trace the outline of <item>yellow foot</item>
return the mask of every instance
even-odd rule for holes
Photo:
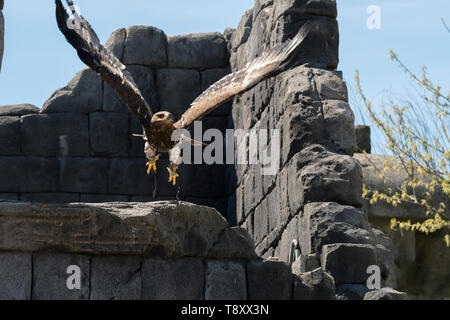
[[[160,155],[156,156],[153,162],[150,162],[150,161],[146,163],[146,166],[148,166],[147,173],[148,174],[150,174],[152,170],[157,171],[156,162],[157,161],[159,160],[159,156]]]
[[[179,178],[179,174],[176,173],[176,171],[173,171],[169,168],[167,168],[168,171],[170,175],[169,178],[169,182],[173,182],[171,183],[175,186],[176,184],[176,180],[178,176]]]

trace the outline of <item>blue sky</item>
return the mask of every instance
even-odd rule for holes
[[[341,40],[339,69],[343,71],[350,88],[353,86],[353,77],[355,70],[359,69],[362,82],[368,97],[375,101],[381,101],[387,90],[400,93],[408,86],[409,80],[389,58],[387,51],[392,48],[412,70],[419,72],[423,64],[427,65],[432,79],[441,84],[445,92],[450,91],[450,65],[449,60],[450,36],[440,20],[444,18],[450,26],[450,0],[338,0],[339,23]],[[4,12],[6,17],[6,27],[5,52],[2,70],[0,74],[0,105],[26,103],[30,103],[40,107],[55,90],[67,84],[76,72],[84,68],[73,50],[65,41],[56,26],[53,0],[6,0]],[[222,32],[227,27],[236,27],[244,11],[253,6],[254,0],[197,0],[193,1],[179,0],[129,0],[125,6],[123,0],[78,0],[74,2],[81,7],[83,15],[91,22],[102,41],[106,40],[112,31],[118,28],[133,25],[152,25],[162,29],[169,35],[215,31]],[[365,24],[370,15],[366,12],[369,5],[377,5],[381,10],[381,30],[369,30]],[[357,114],[357,122],[361,122]]]

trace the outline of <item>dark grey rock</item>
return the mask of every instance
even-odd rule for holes
[[[239,227],[234,227],[232,228],[228,228],[223,231],[218,240],[211,249],[207,256],[213,258],[217,258],[242,259],[256,259],[255,247],[253,241],[250,236],[247,230]]]
[[[253,238],[256,244],[258,244],[268,235],[269,231],[269,227],[267,206],[261,205],[260,203],[260,205],[256,207],[254,215],[254,233]]]
[[[333,202],[325,203],[310,203],[305,205],[303,216],[300,219],[299,231],[300,239],[300,245],[304,254],[315,253],[319,253],[323,245],[334,243],[371,243],[371,237],[368,224],[367,215],[364,210],[355,208],[350,206],[343,206]]]
[[[21,201],[37,203],[51,203],[55,204],[60,203],[72,203],[79,202],[80,198],[78,194],[64,193],[23,193],[19,195]]]
[[[244,14],[236,30],[232,35],[230,44],[233,51],[236,51],[239,46],[247,41],[251,31],[253,19],[253,9],[248,9]]]
[[[31,296],[32,272],[32,268],[31,253],[0,252],[0,300],[30,300]]]
[[[80,198],[80,202],[85,203],[97,203],[116,202],[128,202],[128,196],[124,195],[118,195],[98,194],[81,194]],[[133,202],[135,201],[134,199]]]
[[[339,300],[363,300],[364,297],[366,293],[370,291],[367,287],[367,285],[355,284],[342,284],[337,286],[336,291]]]
[[[108,171],[108,193],[116,194],[151,195],[153,194],[154,186],[154,181],[152,176],[146,174],[147,169],[145,165],[146,161],[143,159],[111,159]]]
[[[200,86],[201,88],[200,74],[198,71],[181,69],[159,69],[156,73],[158,91],[160,99],[161,109],[171,112],[175,115],[181,115],[187,110],[195,99],[201,92]]]
[[[374,246],[367,244],[344,244],[332,244],[323,246],[321,256],[321,261],[322,269],[327,271],[334,277],[336,284],[365,284],[369,276],[367,273],[367,267],[377,264],[376,257],[376,250]]]
[[[93,71],[89,69],[84,69],[76,74],[66,87],[58,90],[46,101],[41,111],[43,113],[85,113],[102,110],[103,85],[102,79]]]
[[[337,100],[325,100],[323,103],[323,109],[325,126],[329,135],[331,145],[333,149],[339,152],[343,152],[352,156],[356,146],[356,140],[354,124],[354,115],[349,105],[345,102]]]
[[[290,300],[292,296],[292,282],[293,280],[290,266],[283,262],[267,261],[259,261],[255,262],[249,262],[247,265],[248,300]]]
[[[141,266],[142,264],[141,257],[135,256],[105,256],[103,257],[93,257],[91,261],[91,287],[90,300],[141,300]]]
[[[205,33],[201,34],[193,34],[168,37],[168,55],[169,67],[181,68],[202,69],[215,68],[224,66],[227,64],[226,59],[226,42],[222,34],[218,33]]]
[[[287,0],[277,4],[275,8],[275,16],[278,17],[283,14],[287,14],[291,12],[298,14],[316,15],[323,16],[328,16],[333,18],[337,18],[337,8],[335,0],[326,1],[318,0]]]
[[[4,116],[0,116],[0,155],[20,155],[20,117]]]
[[[74,253],[101,255],[145,255],[167,259],[173,259],[183,257],[206,257],[224,229],[228,227],[226,220],[214,209],[183,202],[173,201],[170,202],[134,203],[72,204],[37,204],[17,202],[0,202],[0,251],[26,251],[55,250]]]
[[[127,36],[125,46],[123,61],[126,64],[132,64],[149,66],[162,67],[167,65],[167,39],[165,33],[161,30],[154,27],[138,26],[134,26],[127,29]]]
[[[14,105],[0,106],[0,116],[21,116],[31,114],[35,114],[40,112],[40,109],[30,104],[22,104],[18,105]]]
[[[107,40],[105,44],[105,47],[115,55],[118,59],[122,61],[123,59],[124,52],[125,48],[125,43],[127,35],[127,30],[123,28],[121,28],[114,31]]]
[[[54,253],[35,253],[33,256],[33,277],[32,300],[88,300],[90,293],[90,261],[89,257],[81,255]],[[67,272],[70,266],[77,266],[80,270],[80,289],[69,289],[67,284],[70,277],[75,274]]]
[[[91,149],[95,155],[110,156],[110,157],[119,156],[126,156],[128,153],[129,142],[128,131],[128,115],[121,113],[100,112],[98,113],[89,113],[90,129],[90,145]]]
[[[371,131],[370,126],[364,126],[358,125],[360,126],[355,126],[356,144],[356,152],[363,153],[364,151],[367,153],[371,153]]]
[[[295,198],[297,203],[320,202],[335,202],[346,205],[352,205],[358,207],[362,207],[362,169],[358,162],[349,156],[331,153],[322,146],[314,145],[304,149],[293,157],[290,165],[293,173],[290,174],[291,182],[298,187],[290,191],[289,195]]]
[[[107,159],[97,158],[65,158],[60,159],[59,174],[59,189],[64,192],[83,193],[107,193],[108,188],[107,181],[108,163]]]
[[[300,50],[291,62],[291,66],[307,64],[312,67],[331,70],[335,70],[339,62],[339,31],[336,19],[324,16],[307,16],[297,13],[295,8],[293,11],[285,13],[278,18],[274,17],[278,27],[273,31],[272,40],[276,43],[280,43],[294,37],[303,24],[308,21],[312,22],[314,27],[301,45],[302,50]]]
[[[58,169],[59,165],[57,159],[32,157],[0,157],[0,168],[8,168],[6,169],[0,170],[0,192],[55,192],[58,188]]]
[[[407,294],[402,292],[397,291],[391,288],[381,288],[383,289],[368,292],[364,297],[364,300],[407,300],[408,298]]]
[[[170,262],[163,260],[145,259],[142,268],[142,299],[147,300],[204,300],[204,268],[201,260],[193,258],[186,258]]]
[[[316,87],[319,97],[323,100],[337,100],[345,102],[348,102],[348,90],[346,84],[342,79],[341,75],[337,72],[333,71],[318,69],[312,69],[314,74],[314,79]]]
[[[22,153],[28,156],[59,157],[78,156],[89,156],[88,125],[88,115],[76,114],[58,113],[60,114],[47,114],[29,115],[21,117],[21,129]]]
[[[154,80],[154,75],[153,71],[150,67],[135,65],[130,65],[126,67],[128,69],[141,93],[153,112],[159,112],[159,104],[156,87]],[[105,83],[104,87],[103,104],[103,110],[110,112],[131,112],[109,85]]]
[[[205,278],[205,300],[246,300],[247,295],[246,280],[246,270],[244,265],[240,263],[216,261],[209,261],[206,263]]]
[[[333,277],[329,273],[325,272],[319,268],[312,271],[300,274],[295,274],[294,278],[293,299],[296,300],[335,300],[336,298],[335,284]]]

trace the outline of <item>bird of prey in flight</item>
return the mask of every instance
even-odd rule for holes
[[[142,126],[145,143],[144,153],[147,159],[148,175],[152,169],[156,171],[156,162],[159,158],[158,153],[168,152],[170,160],[169,171],[169,182],[176,184],[178,164],[180,155],[180,147],[183,137],[176,141],[172,141],[172,135],[176,129],[186,129],[193,123],[235,96],[253,87],[263,80],[282,70],[286,66],[293,54],[306,37],[311,29],[311,23],[305,23],[294,38],[265,51],[258,57],[247,63],[244,68],[224,77],[209,87],[195,100],[177,122],[171,113],[166,111],[153,113],[149,105],[142,95],[135,82],[123,63],[110,51],[101,44],[98,37],[89,23],[73,9],[73,4],[72,0],[65,0],[72,10],[72,19],[60,0],[56,0],[56,17],[59,29],[63,33],[67,40],[76,50],[80,59],[103,79],[119,96],[136,117]],[[73,25],[68,23],[69,19],[76,20]]]

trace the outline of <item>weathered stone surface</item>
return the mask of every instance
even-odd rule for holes
[[[150,106],[153,112],[159,112],[159,103],[156,90],[156,86],[154,80],[154,75],[153,71],[150,67],[137,65],[130,65],[126,67],[132,76],[143,97]],[[122,101],[109,85],[105,83],[104,87],[103,96],[103,110],[110,112],[122,112],[126,113],[130,111],[128,108]]]
[[[318,145],[314,145],[306,148],[292,158],[290,165],[289,198],[295,199],[296,203],[300,204],[311,202],[326,202],[331,201],[346,205],[352,205],[358,207],[362,207],[362,172],[360,164],[349,156],[331,153],[322,146]]]
[[[323,103],[323,109],[325,126],[329,135],[330,145],[337,151],[343,152],[352,156],[356,146],[356,139],[354,125],[354,115],[349,105],[345,102],[337,100],[325,100]]]
[[[30,253],[0,252],[0,300],[29,300],[31,297],[32,273],[32,262]]]
[[[121,28],[114,31],[107,40],[105,44],[105,47],[115,55],[118,59],[122,61],[123,59],[124,52],[125,48],[125,43],[127,35],[127,31],[125,28]]]
[[[201,34],[192,34],[168,37],[168,55],[169,67],[181,68],[202,69],[222,67],[226,65],[226,42],[222,34],[218,33],[205,33]]]
[[[357,125],[356,127],[355,125],[356,145],[356,152],[363,153],[365,150],[365,152],[370,154],[371,152],[371,131],[370,126],[365,126]]]
[[[256,244],[258,244],[262,241],[264,237],[266,237],[269,231],[269,227],[268,216],[267,206],[261,205],[261,204],[255,209],[254,218],[254,233],[253,238]],[[253,192],[249,190],[248,192]]]
[[[59,157],[76,156],[89,156],[88,127],[88,116],[80,114],[68,114],[61,113],[57,114],[48,114],[29,115],[21,117],[21,129],[22,153],[28,156]]]
[[[209,252],[207,257],[216,258],[245,259],[256,259],[255,247],[253,241],[250,236],[247,230],[239,227],[234,227],[225,229]]]
[[[76,74],[67,86],[56,91],[45,103],[41,111],[43,113],[85,113],[102,110],[102,79],[93,71],[89,69],[84,69]]]
[[[283,14],[289,14],[293,13],[298,14],[303,14],[324,16],[328,16],[332,18],[337,18],[337,8],[335,0],[326,1],[320,0],[287,0],[285,1],[279,2],[275,8],[275,16],[278,17]]]
[[[346,102],[348,102],[348,90],[346,84],[339,73],[331,71],[319,69],[312,69],[314,75],[314,79],[317,91],[321,100],[336,100]]]
[[[208,261],[206,265],[205,276],[205,300],[245,300],[247,296],[246,279],[246,270],[244,265],[240,263],[216,261]]]
[[[213,84],[225,76],[232,72],[229,67],[225,68],[218,68],[206,70],[201,72],[201,87],[202,91],[207,89]],[[214,116],[226,116],[230,114],[232,107],[232,103],[230,102],[223,105],[212,111],[209,115]]]
[[[90,113],[89,116],[90,128],[89,132],[91,149],[95,155],[112,156],[124,156],[128,154],[129,139],[128,134],[128,117],[126,114],[105,112],[100,112],[98,113]]]
[[[127,29],[127,37],[125,43],[125,47],[123,61],[126,65],[131,64],[160,67],[167,65],[167,39],[165,33],[161,30],[154,27],[138,26],[134,26]]]
[[[20,117],[4,116],[0,116],[0,155],[16,155],[20,154]]]
[[[90,260],[88,256],[80,255],[56,253],[35,253],[33,256],[33,269],[32,300],[88,300],[90,293]],[[69,270],[70,266],[75,266],[79,268],[80,274],[80,289],[68,289],[68,283],[73,284],[69,277],[74,274],[73,270]]]
[[[249,262],[247,266],[248,300],[290,300],[292,295],[292,275],[290,266],[283,262],[267,261],[259,261],[255,262]]]
[[[364,210],[355,208],[350,206],[343,206],[333,202],[325,202],[323,203],[310,203],[305,205],[304,213],[300,220],[299,230],[300,244],[303,254],[315,253],[319,253],[323,245],[334,243],[371,243],[367,215]]]
[[[321,256],[321,261],[322,269],[330,273],[335,280],[336,284],[362,284],[366,283],[368,277],[367,270],[368,266],[376,265],[376,250],[374,246],[367,244],[344,244],[332,244],[323,246]]]
[[[382,289],[369,292],[364,296],[364,300],[407,300],[407,294],[402,292],[397,291],[391,288],[382,288]]]
[[[31,114],[35,114],[40,112],[40,109],[32,105],[28,104],[21,104],[19,105],[14,105],[0,106],[0,116],[21,116]]]
[[[170,262],[162,260],[148,259],[144,260],[142,268],[142,276],[143,280],[142,293],[142,299],[147,300],[200,300],[204,299],[204,268],[201,260],[193,258],[186,258]]]
[[[134,115],[130,114],[129,116],[129,120],[128,124],[129,128],[129,154],[128,152],[129,157],[133,157],[138,158],[138,157],[145,158],[144,147],[145,143],[142,137],[133,136],[136,134],[140,136],[143,132],[142,126]]]
[[[253,9],[248,9],[244,14],[236,30],[232,35],[230,44],[233,51],[236,51],[239,46],[247,41],[250,34],[253,20]]]
[[[156,73],[158,91],[161,105],[161,109],[169,111],[176,115],[182,115],[190,106],[190,105],[201,92],[201,88],[200,74],[198,71],[181,69],[159,69]]]
[[[227,225],[226,221],[215,209],[194,205],[187,202],[172,202],[132,203],[47,205],[43,206],[26,203],[8,203],[0,202],[0,250],[11,251],[65,250],[65,252],[96,254],[142,254],[157,257],[171,258],[189,256],[206,257],[209,252]]]
[[[79,202],[80,198],[78,194],[64,193],[22,193],[20,196],[20,200],[25,202],[42,203],[54,203],[52,204],[59,203],[72,203]]]
[[[59,189],[64,192],[85,193],[107,193],[108,186],[106,177],[108,169],[108,163],[107,159],[97,158],[90,158],[86,159],[80,158],[64,158],[60,160],[59,181]]]
[[[102,257],[93,257],[91,261],[91,285],[90,300],[141,300],[141,284],[142,280],[141,275],[141,268],[142,262],[140,257],[130,256],[106,256]]]
[[[8,168],[6,169],[0,170],[0,192],[53,192],[58,190],[58,169],[59,165],[57,159],[32,157],[0,157],[0,168]]]
[[[295,274],[294,278],[293,299],[296,300],[335,300],[336,298],[335,285],[333,277],[329,273],[325,272],[319,268],[315,269],[315,270],[301,274]]]

